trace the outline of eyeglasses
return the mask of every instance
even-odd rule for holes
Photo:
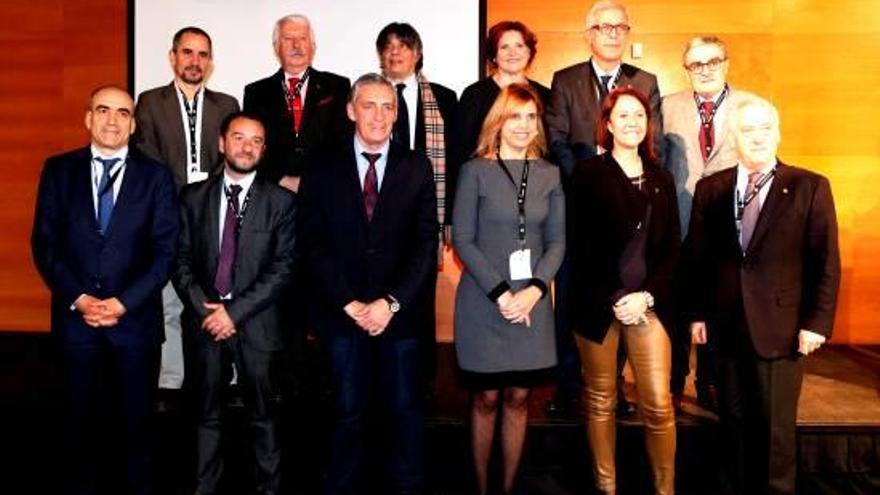
[[[595,30],[606,36],[612,35],[612,33],[616,35],[625,34],[629,33],[631,29],[630,25],[622,23],[620,24],[614,24],[602,23],[604,24],[594,25],[590,27],[591,30]]]
[[[692,73],[702,73],[707,69],[711,72],[715,72],[720,68],[723,63],[728,60],[725,58],[713,58],[706,62],[693,62],[684,66],[686,70]]]

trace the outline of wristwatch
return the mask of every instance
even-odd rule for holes
[[[387,293],[384,297],[389,306],[390,311],[393,313],[397,313],[402,308],[398,300],[393,296]]]

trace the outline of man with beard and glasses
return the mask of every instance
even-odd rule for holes
[[[218,149],[224,156],[223,172],[197,184],[186,186],[181,193],[181,227],[178,256],[173,281],[184,305],[182,321],[187,340],[193,343],[190,368],[197,409],[197,494],[215,494],[222,474],[221,439],[221,420],[224,392],[235,366],[253,437],[255,494],[279,494],[281,457],[276,425],[278,406],[277,362],[282,345],[282,295],[292,280],[295,205],[292,193],[256,175],[256,170],[265,150],[266,130],[257,116],[239,112],[229,116],[222,123]]]
[[[136,108],[137,127],[134,140],[138,149],[171,169],[178,190],[187,184],[203,180],[219,169],[218,151],[214,141],[219,132],[219,125],[225,117],[239,110],[239,103],[231,96],[206,89],[205,83],[212,69],[212,44],[210,36],[199,27],[183,27],[174,36],[168,56],[175,78],[170,84],[146,91],[140,95]],[[163,290],[163,299],[166,341],[163,345],[159,381],[160,389],[180,389],[185,376],[181,337],[180,316],[183,306],[169,283]]]

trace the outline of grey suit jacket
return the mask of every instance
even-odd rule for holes
[[[139,96],[136,108],[136,129],[134,141],[139,149],[152,158],[169,166],[172,171],[178,191],[187,183],[187,162],[189,153],[186,147],[186,126],[182,117],[176,87],[173,83],[146,91]],[[198,109],[202,114],[200,169],[210,175],[219,169],[219,157],[218,142],[220,125],[224,118],[230,114],[239,111],[239,102],[234,98],[226,94],[205,89],[203,108]]]
[[[672,174],[675,181],[681,227],[682,239],[687,233],[693,196],[697,181],[716,172],[735,166],[738,162],[735,146],[727,125],[727,116],[740,100],[753,95],[747,92],[732,88],[716,112],[715,145],[705,165],[702,157],[699,140],[700,117],[694,99],[694,92],[689,89],[665,96],[662,101],[662,109],[664,136],[664,156],[666,169]]]
[[[545,114],[550,133],[550,144],[557,163],[563,170],[566,176],[570,176],[577,161],[596,155],[595,127],[600,113],[598,93],[589,60],[558,71],[554,74],[551,86],[552,103]],[[661,99],[656,76],[626,63],[622,64],[618,87],[630,86],[640,91],[649,99],[654,127],[654,138],[655,148],[659,147],[662,130],[660,115]]]
[[[238,331],[238,337],[253,348],[266,351],[279,350],[282,345],[282,307],[285,303],[281,296],[293,280],[296,208],[294,195],[281,187],[257,177],[249,192],[249,205],[244,211],[238,238],[231,300],[225,302],[225,306]],[[208,313],[203,303],[220,301],[214,285],[220,249],[220,220],[219,211],[222,198],[223,174],[219,173],[207,180],[185,187],[181,193],[179,249],[172,281],[185,309],[182,318],[183,328],[199,343],[213,342],[209,333],[200,330],[199,325]]]

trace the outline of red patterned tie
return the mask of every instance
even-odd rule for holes
[[[715,103],[712,101],[705,101],[700,104],[701,124],[699,136],[700,148],[704,163],[708,162],[708,158],[714,146],[714,132],[713,119],[714,107]]]
[[[378,180],[375,165],[376,161],[381,157],[381,153],[374,153],[362,152],[362,155],[368,160],[369,164],[365,177],[363,188],[364,204],[368,220],[372,219],[373,213],[379,196],[378,191]]]
[[[289,93],[292,98],[291,107],[293,123],[293,129],[295,133],[298,133],[301,127],[303,107],[301,91],[296,93],[296,87],[300,80],[298,77],[291,77],[289,80]]]

